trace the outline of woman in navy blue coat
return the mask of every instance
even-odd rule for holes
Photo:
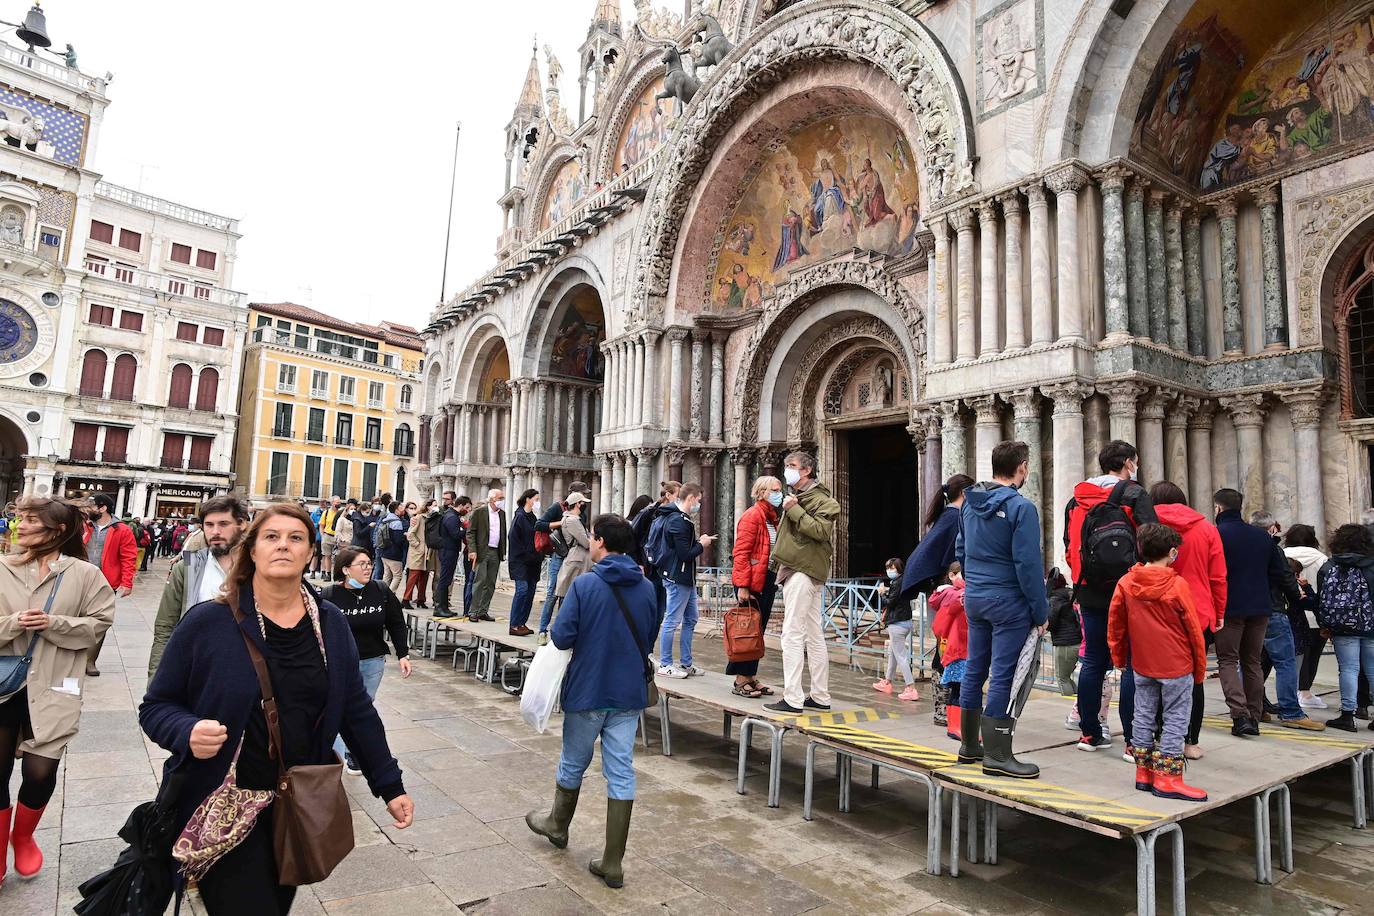
[[[144,732],[172,755],[165,764],[164,778],[179,771],[186,780],[178,801],[178,825],[184,824],[203,800],[222,783],[237,752],[236,786],[247,789],[272,789],[277,781],[278,761],[269,757],[259,684],[244,639],[250,639],[264,656],[279,709],[283,767],[334,763],[333,741],[341,733],[374,794],[384,800],[397,828],[410,826],[415,808],[405,792],[400,769],[389,749],[383,726],[363,685],[355,643],[346,620],[336,606],[321,600],[301,578],[313,555],[314,529],[308,514],[294,503],[279,503],[259,512],[240,545],[222,600],[204,602],[192,608],[176,627],[138,713]],[[273,851],[272,806],[267,806],[241,843],[221,857],[199,881],[199,891],[209,915],[251,913],[255,916],[287,916],[296,890],[280,884]]]

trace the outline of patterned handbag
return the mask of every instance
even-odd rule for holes
[[[276,794],[270,790],[243,789],[236,785],[237,765],[243,742],[241,738],[223,783],[198,806],[173,846],[172,854],[188,881],[199,881],[219,859],[242,842],[253,828],[260,813],[272,803]]]

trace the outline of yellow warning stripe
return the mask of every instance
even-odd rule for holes
[[[957,756],[947,751],[920,745],[899,739],[881,735],[867,730],[843,724],[809,726],[807,733],[893,758],[915,763],[926,768],[937,768],[950,766],[957,763]]]
[[[832,712],[825,712],[785,717],[796,727],[809,727],[839,725],[852,725],[860,723],[900,718],[896,712],[871,708],[863,708],[851,710]]]
[[[1119,826],[1138,827],[1155,822],[1166,816],[1161,813],[1126,805],[1107,799],[1039,780],[1011,780],[1004,777],[985,775],[979,765],[958,765],[940,770],[940,775],[954,782],[985,790],[994,795],[1085,818]]]
[[[1262,723],[1261,728],[1262,737],[1346,750],[1363,750],[1372,746],[1356,739],[1339,737],[1329,731],[1320,732],[1287,728]],[[1232,724],[1228,717],[1210,716],[1203,719],[1204,724],[1213,729],[1230,731]]]

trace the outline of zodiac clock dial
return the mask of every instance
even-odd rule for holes
[[[38,343],[39,335],[37,325],[32,315],[24,308],[11,300],[0,298],[0,366],[11,364],[22,360],[33,352]]]

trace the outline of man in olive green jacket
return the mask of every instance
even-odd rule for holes
[[[777,539],[770,557],[770,567],[777,572],[784,596],[784,618],[781,638],[784,669],[784,695],[781,701],[765,706],[772,711],[795,714],[807,709],[826,710],[830,708],[828,685],[828,649],[824,636],[822,613],[823,589],[832,567],[834,523],[841,509],[826,487],[817,481],[815,459],[803,452],[793,452],[786,457],[784,477],[792,492],[782,502]],[[811,694],[807,696],[802,688],[803,669],[810,668]]]

